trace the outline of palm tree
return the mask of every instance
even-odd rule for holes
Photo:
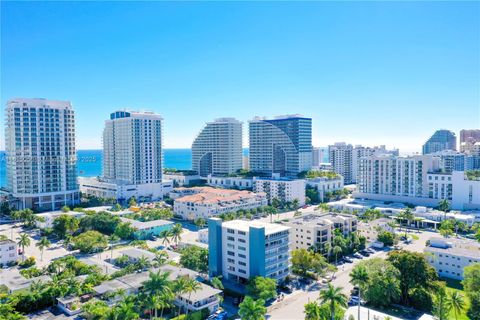
[[[369,278],[369,276],[366,267],[362,265],[359,265],[354,268],[350,274],[350,278],[351,278],[350,282],[355,285],[358,286],[358,319],[356,320],[360,320],[361,290],[362,286],[363,286],[367,285]]]
[[[177,297],[185,293],[186,291],[187,286],[187,282],[185,277],[180,277],[176,279],[173,284],[173,291]],[[181,304],[179,307],[179,315],[181,311]]]
[[[403,219],[405,219],[407,220],[407,224],[405,230],[405,238],[407,237],[408,227],[410,225],[410,221],[414,219],[414,215],[411,209],[410,208],[406,208],[403,212]]]
[[[144,284],[144,289],[151,294],[160,294],[166,292],[171,292],[169,277],[170,273],[166,272],[159,271],[155,272],[157,273],[151,272],[149,274],[149,280],[145,281]]]
[[[158,309],[161,308],[162,308],[162,303],[161,296],[159,295],[150,295],[146,302],[147,307],[150,311],[150,318],[151,320],[154,313],[156,319],[158,316]]]
[[[145,270],[147,268],[151,266],[151,264],[150,260],[146,257],[142,255],[136,262],[136,267],[141,270]]]
[[[154,260],[155,264],[157,267],[162,265],[165,264],[168,259],[168,254],[164,251],[159,251],[155,253],[155,257]]]
[[[454,312],[455,318],[456,319],[458,318],[458,314],[459,314],[464,310],[465,306],[465,302],[462,295],[457,291],[452,291],[449,297],[449,301],[450,305]]]
[[[110,261],[111,260],[113,260],[113,244],[119,240],[119,237],[114,234],[113,234],[108,237],[108,242],[110,243],[111,255]]]
[[[320,307],[316,301],[315,301],[305,304],[304,307],[305,319],[308,320],[319,320],[321,316],[320,309]]]
[[[338,261],[338,254],[341,253],[342,253],[342,248],[340,246],[336,245],[335,247],[334,245],[333,252],[335,255],[335,262],[337,265]]]
[[[328,303],[330,308],[331,320],[335,320],[335,306],[346,307],[347,307],[347,299],[346,295],[341,292],[343,288],[339,287],[335,288],[329,282],[328,284],[328,288],[325,290],[320,291],[320,298],[323,304],[324,303]]]
[[[197,291],[201,289],[201,286],[199,282],[194,279],[190,278],[191,277],[186,277],[185,286],[185,293],[188,293],[188,301],[190,301],[192,293]],[[188,306],[187,305],[186,312],[187,317],[189,311]]]
[[[30,245],[31,242],[30,239],[26,233],[22,233],[17,239],[18,240],[18,244],[22,249],[22,261],[24,261],[25,257],[25,247],[31,246]]]
[[[180,240],[181,242],[181,233],[183,232],[183,228],[182,228],[181,224],[177,223],[178,224],[175,224],[171,230],[172,239],[175,243],[177,245]]]
[[[201,218],[198,218],[194,220],[194,224],[197,226],[197,230],[205,226],[206,222],[206,220],[205,219],[200,217]]]
[[[240,303],[239,308],[238,314],[239,314],[242,320],[265,320],[265,315],[267,311],[266,307],[264,306],[265,302],[263,299],[255,300],[251,296],[246,296],[242,303]]]
[[[446,320],[448,319],[448,315],[452,307],[450,303],[449,298],[445,291],[445,289],[441,289],[439,290],[438,290],[434,297],[432,313],[439,320]]]
[[[36,246],[40,249],[41,253],[41,261],[43,261],[43,255],[44,249],[45,249],[50,247],[51,243],[46,237],[42,237],[39,242],[37,242]]]
[[[295,210],[296,209],[299,207],[299,201],[296,197],[295,200],[294,198],[292,202],[292,206]]]
[[[162,243],[163,245],[168,244],[170,243],[170,239],[171,233],[169,230],[162,230],[159,235],[162,239]]]
[[[446,215],[450,208],[450,204],[447,199],[443,199],[439,201],[438,206],[439,209],[444,212],[444,220],[446,220]]]

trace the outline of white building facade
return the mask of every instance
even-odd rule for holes
[[[301,179],[292,179],[280,178],[276,179],[256,178],[254,181],[253,191],[257,193],[265,193],[270,204],[274,198],[279,200],[279,201],[284,203],[289,202],[293,202],[294,200],[298,200],[299,207],[305,205],[305,192],[306,184],[305,180]]]
[[[264,206],[268,203],[265,193],[256,193],[248,191],[225,189],[218,189],[210,187],[195,187],[193,188],[176,188],[170,193],[170,197],[174,200],[174,210],[175,214],[181,216],[183,219],[194,220],[198,218],[204,218],[204,219],[224,213],[235,212],[239,210],[248,210]]]
[[[13,205],[21,209],[30,208],[41,211],[58,209],[65,205],[72,206],[79,202],[79,189],[77,184],[75,136],[75,114],[70,102],[42,99],[31,99],[17,98],[7,101],[5,113],[6,119],[5,136],[7,171],[7,188],[13,197],[18,200]]]
[[[5,266],[16,262],[18,258],[17,242],[10,240],[0,240],[0,264],[1,266]]]
[[[236,119],[230,118],[219,118],[212,122],[208,122],[195,139],[192,145],[192,169],[198,173],[202,177],[206,177],[211,174],[216,175],[226,175],[234,173],[242,168],[242,158],[243,154],[242,147],[242,123]]]
[[[88,194],[105,193],[120,200],[126,200],[131,196],[141,199],[152,200],[161,199],[163,195],[171,190],[171,183],[163,183],[162,179],[163,171],[163,150],[162,146],[163,136],[163,120],[161,116],[153,112],[129,111],[117,111],[110,114],[110,119],[105,121],[105,127],[103,133],[103,176],[98,179],[83,179],[82,184],[82,191]]]
[[[251,277],[260,276],[276,279],[278,282],[282,282],[290,273],[291,266],[290,259],[289,236],[290,227],[277,224],[272,224],[254,220],[255,221],[234,220],[223,223],[221,219],[215,218],[211,218],[208,223],[209,229],[209,273],[210,277],[222,275],[226,279],[235,282],[246,284]]]
[[[336,178],[319,177],[311,179],[306,179],[307,186],[314,188],[318,191],[320,201],[323,202],[326,193],[341,190],[344,188],[344,177],[338,174]]]
[[[450,278],[458,280],[463,280],[464,276],[464,268],[474,263],[480,263],[480,243],[472,240],[449,238],[430,238],[428,247],[425,247],[424,251],[427,255],[427,260],[435,269],[440,277]]]
[[[452,208],[459,210],[469,210],[480,209],[480,180],[469,180],[466,176],[464,172],[460,172],[454,171],[452,174],[452,187],[453,191],[452,200]]]

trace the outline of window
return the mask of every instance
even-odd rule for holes
[[[242,246],[238,246],[238,249],[242,251],[246,251],[246,248]]]
[[[228,235],[227,240],[232,241],[236,240],[235,239],[234,237],[230,236],[229,237]]]
[[[231,251],[227,251],[227,255],[231,256],[235,256],[235,253]]]
[[[242,269],[238,269],[238,272],[243,273],[241,274],[246,274],[246,271]]]
[[[239,254],[237,255],[241,258],[244,258],[245,260],[246,256],[247,255],[242,254]]]
[[[235,234],[235,230],[231,229],[227,229],[227,233],[234,234]]]
[[[246,232],[242,231],[239,231],[238,234],[241,235],[246,235]]]

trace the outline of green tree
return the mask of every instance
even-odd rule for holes
[[[117,237],[126,240],[130,240],[134,238],[134,234],[136,230],[134,227],[132,227],[130,222],[120,222],[116,227],[114,233]]]
[[[187,268],[195,270],[204,273],[208,272],[208,250],[197,246],[189,246],[181,249],[180,264]]]
[[[470,299],[470,305],[467,311],[467,316],[472,320],[480,320],[480,263],[474,263],[464,268],[464,279],[462,282],[466,296]]]
[[[69,207],[65,205],[65,207],[64,205],[61,209],[62,212],[66,213],[70,211],[70,208]]]
[[[135,197],[133,195],[128,201],[128,206],[131,207],[137,206],[137,202]]]
[[[242,303],[240,303],[239,308],[238,314],[239,314],[242,320],[264,320],[267,312],[265,305],[264,307],[265,301],[261,299],[255,300],[251,296],[246,296]]]
[[[49,248],[51,244],[51,243],[46,237],[42,237],[37,243],[36,245],[39,249],[41,252],[41,261],[43,261],[43,255],[44,249]]]
[[[170,242],[171,233],[170,230],[162,230],[159,235],[159,236],[162,240],[162,244],[164,245],[168,245]]]
[[[22,233],[17,239],[18,240],[18,244],[22,249],[22,260],[26,259],[25,258],[25,247],[31,246],[30,245],[31,241],[27,234],[26,233]]]
[[[465,307],[465,302],[463,296],[457,291],[451,291],[448,298],[450,305],[452,310],[453,308],[455,318],[456,320],[458,319],[458,315],[461,314]]]
[[[333,247],[333,252],[335,256],[335,262],[337,265],[338,261],[338,256],[340,253],[341,255],[343,251],[341,246],[337,245]]]
[[[450,209],[450,204],[448,200],[444,199],[443,199],[439,201],[438,206],[439,210],[443,211],[444,213],[444,220],[446,220],[446,215],[447,213]]]
[[[110,212],[102,211],[100,212],[95,212],[91,214],[88,214],[82,217],[80,221],[80,226],[83,231],[94,230],[104,234],[111,235],[115,230],[117,226],[121,221],[119,217],[111,214]]]
[[[399,270],[400,274],[399,281],[400,279],[401,298],[404,304],[408,305],[410,290],[416,287],[428,288],[430,284],[437,280],[437,276],[436,272],[427,262],[424,255],[420,253],[400,250],[401,251],[393,251],[388,254],[387,260],[391,262],[393,266]]]
[[[271,278],[261,277],[263,276],[258,276],[251,279],[250,280],[247,286],[247,291],[253,298],[257,299],[261,299],[265,301],[275,298],[277,294],[276,290],[277,286],[276,280]]]
[[[199,229],[205,226],[206,225],[206,221],[205,219],[200,217],[200,218],[195,219],[194,222],[194,223],[197,227],[197,229]]]
[[[66,238],[67,234],[71,235],[72,234],[78,229],[79,225],[79,220],[75,217],[70,215],[62,214],[53,221],[53,231],[57,236],[61,238]]]
[[[170,280],[168,278],[171,273],[159,271],[155,272],[149,272],[149,279],[144,282],[144,290],[152,294],[157,294],[169,293],[172,291],[171,284]]]
[[[390,246],[394,245],[396,238],[394,233],[387,231],[380,231],[377,236],[377,240],[380,242],[381,242],[386,246]]]
[[[201,289],[201,284],[197,281],[187,276],[185,282],[185,293],[188,294],[188,300],[191,301],[191,294]],[[188,315],[189,309],[187,308],[186,307],[186,313],[188,317]]]
[[[347,299],[346,295],[341,292],[343,288],[339,287],[333,287],[329,282],[326,290],[321,290],[319,296],[322,303],[328,304],[329,307],[331,320],[335,320],[335,315],[336,307],[347,308]]]
[[[213,277],[210,281],[212,286],[217,289],[222,290],[224,290],[224,287],[222,282],[220,278],[218,277]]]
[[[360,320],[360,316],[361,294],[361,288],[365,286],[368,283],[369,279],[369,275],[365,266],[361,265],[357,265],[352,271],[350,274],[350,278],[351,278],[350,282],[355,285],[358,286],[358,296],[359,300],[358,305],[358,320]]]
[[[79,235],[75,237],[73,237],[72,241],[74,248],[79,250],[83,253],[92,253],[100,251],[104,249],[108,246],[108,241],[106,236],[97,231],[90,230]]]
[[[305,320],[321,320],[321,315],[320,306],[317,301],[313,301],[304,305]]]
[[[451,309],[451,305],[445,290],[446,289],[442,288],[435,293],[433,301],[433,308],[432,312],[436,319],[441,320],[447,320],[448,318],[449,313]]]
[[[180,243],[181,239],[181,235],[183,231],[182,225],[177,223],[177,224],[174,225],[170,231],[172,239],[175,243],[177,246],[179,241]]]
[[[82,316],[87,320],[100,320],[105,319],[105,316],[108,312],[110,308],[108,306],[104,301],[98,300],[92,300],[82,305]]]

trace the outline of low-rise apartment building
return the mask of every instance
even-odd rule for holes
[[[385,231],[394,233],[394,229],[392,225],[393,220],[388,218],[381,218],[366,222],[360,221],[358,224],[358,228],[359,234],[367,239],[367,243],[376,242],[378,237],[379,232]]]
[[[254,178],[237,177],[225,177],[208,175],[207,180],[207,184],[214,187],[230,188],[235,189],[252,189],[254,182]]]
[[[164,172],[163,176],[165,180],[169,180],[173,181],[173,186],[176,187],[189,186],[193,184],[199,183],[204,180],[194,171],[190,170],[177,170],[175,171],[164,171]]]
[[[134,197],[139,200],[145,199],[146,200],[155,200],[162,199],[164,195],[170,192],[173,188],[173,181],[169,180],[164,180],[159,183],[155,183],[135,184],[119,180],[118,181],[95,177],[79,177],[78,180],[80,187],[81,194],[104,198],[113,198],[120,201],[125,201],[132,197]]]
[[[201,217],[206,218],[224,213],[233,212],[243,209],[248,210],[268,205],[266,194],[262,192],[256,193],[248,191],[225,189],[220,189],[209,187],[195,187],[193,188],[177,188],[169,194],[174,201],[174,210],[175,214],[180,216],[184,219],[193,220]]]
[[[423,250],[426,254],[428,262],[435,268],[440,277],[453,278],[451,279],[463,280],[464,275],[463,274],[465,267],[471,264],[480,262],[480,243],[472,240],[451,238],[431,238],[429,241],[429,245]]]
[[[357,219],[354,215],[327,213],[321,214],[311,214],[298,217],[284,223],[286,226],[290,227],[290,239],[292,249],[309,249],[313,247],[318,248],[321,250],[325,249],[325,245],[332,242],[335,229],[339,229],[345,236],[357,230]]]
[[[257,193],[265,193],[269,203],[275,198],[284,203],[289,202],[293,202],[294,200],[298,200],[298,204],[302,207],[305,203],[305,192],[306,184],[305,180],[301,179],[275,178],[275,179],[257,178],[254,183],[253,191]]]
[[[120,217],[121,221],[124,222],[130,223],[131,227],[135,228],[134,237],[136,239],[144,240],[145,239],[149,239],[155,236],[159,236],[161,232],[165,230],[169,230],[173,227],[174,223],[172,221],[164,220],[160,220],[144,221],[146,222]]]
[[[6,239],[8,240],[0,240],[0,266],[4,266],[9,264],[17,262],[18,256],[17,244],[15,241]]]
[[[320,201],[323,202],[326,193],[344,189],[344,179],[341,175],[337,175],[337,177],[333,178],[323,177],[319,177],[311,179],[307,179],[306,182],[307,186],[314,188],[318,191]]]
[[[217,218],[211,218],[208,223],[209,251],[209,273],[210,277],[222,275],[225,280],[245,284],[252,277],[258,276],[269,277],[281,282],[290,274],[290,258],[289,237],[290,227],[282,225],[266,223],[256,220],[251,221],[237,220],[225,222]]]

